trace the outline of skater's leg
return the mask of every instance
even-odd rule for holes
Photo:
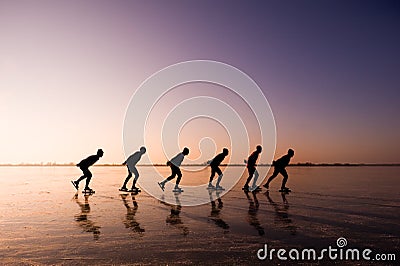
[[[125,180],[122,187],[120,188],[122,189],[126,189],[126,186],[128,182],[132,176],[132,173],[129,169],[128,167],[128,175]]]
[[[182,174],[179,168],[177,166],[177,177],[178,175],[176,182],[175,188],[178,188],[179,186],[180,180],[181,182]]]
[[[286,188],[286,184],[288,179],[288,175],[285,169],[284,168],[280,170],[280,172],[283,176],[284,177],[282,181],[281,189],[285,189]]]
[[[166,185],[164,184],[171,180],[175,178],[176,172],[176,166],[175,166],[172,164],[169,165],[171,169],[171,175],[164,180],[159,183],[160,186],[163,187]]]
[[[248,185],[251,180],[251,179],[253,176],[256,169],[255,167],[249,167],[248,170],[249,175],[244,186],[244,188],[248,188]]]
[[[77,184],[81,181],[86,178],[85,175],[83,175],[76,181],[74,182]]]
[[[213,166],[211,166],[211,174],[209,180],[209,184],[211,184],[215,175],[216,172]]]
[[[209,181],[208,187],[209,189],[213,189],[215,188],[212,184],[213,179],[216,173],[217,172],[219,171],[220,172],[218,165],[217,167],[212,165],[211,168],[211,175]]]
[[[252,187],[254,188],[257,187],[256,183],[258,179],[259,175],[258,171],[256,170],[255,169],[254,175]]]
[[[216,171],[218,174],[219,175],[216,183],[216,188],[219,189],[223,189],[220,185],[220,183],[222,179],[223,175],[221,169],[218,167],[216,170]]]
[[[165,180],[170,181],[175,178],[175,177],[178,173],[179,171],[180,173],[179,167],[176,166],[172,164],[170,165],[172,173],[171,174],[171,175]]]
[[[92,174],[88,169],[85,173],[86,179],[86,184],[85,189],[88,189],[89,188],[89,184],[91,180],[92,176]]]
[[[137,178],[134,178],[132,185],[132,189],[135,189],[136,187]]]
[[[139,174],[135,166],[133,170],[132,168],[133,172],[134,176],[135,175],[132,186],[132,189],[136,188],[136,183],[139,177]]]
[[[223,174],[221,173],[218,177],[216,184],[216,187],[219,187],[220,185],[221,179],[222,181]]]
[[[91,177],[87,177],[86,180],[86,182],[85,189],[89,188],[89,184],[91,180]]]
[[[267,182],[264,186],[264,188],[265,186],[268,190],[270,182],[277,176],[280,171],[275,166],[273,174],[270,176]]]
[[[164,191],[165,187],[165,183],[166,183],[176,177],[174,176],[177,174],[176,169],[177,167],[174,165],[170,163],[171,164],[167,164],[170,166],[171,171],[171,175],[164,180],[158,183],[158,184],[163,191]]]
[[[88,176],[91,175],[90,171],[86,168],[84,168],[80,167],[80,168],[83,173],[83,175],[76,181],[75,182],[76,186],[77,185],[84,179]]]

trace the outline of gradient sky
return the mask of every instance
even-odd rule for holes
[[[124,158],[122,139],[122,130],[125,111],[136,88],[150,75],[171,64],[194,59],[207,59],[225,62],[242,70],[256,81],[268,100],[275,117],[277,129],[277,142],[276,157],[282,156],[290,146],[296,151],[293,162],[346,162],[387,163],[400,162],[400,103],[400,3],[396,1],[157,1],[0,1],[0,163],[41,162],[76,162],[93,153],[100,147],[105,150],[104,163],[122,162]]]

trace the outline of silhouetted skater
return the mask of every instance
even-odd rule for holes
[[[259,155],[262,151],[262,148],[259,144],[256,148],[256,149],[248,158],[247,163],[247,167],[249,175],[243,188],[243,190],[249,190],[249,183],[255,173],[256,169],[256,163]]]
[[[136,183],[139,177],[139,174],[136,168],[136,165],[141,158],[141,157],[145,152],[146,154],[146,149],[145,147],[141,147],[139,151],[137,151],[128,157],[127,160],[122,164],[127,166],[128,170],[128,175],[125,180],[123,185],[120,190],[121,191],[128,191],[127,187],[126,186],[128,182],[132,176],[132,172],[135,176],[132,185],[131,192],[135,192],[139,190],[136,186]]]
[[[163,181],[158,183],[161,189],[164,191],[165,187],[165,183],[175,178],[176,174],[178,176],[175,187],[173,191],[176,192],[183,192],[182,188],[179,187],[179,185],[182,175],[180,168],[179,168],[185,156],[189,154],[189,148],[185,147],[182,152],[178,154],[173,158],[169,161],[167,163],[168,167],[169,165],[171,169],[171,175]]]
[[[289,149],[287,154],[283,156],[279,159],[273,162],[272,166],[274,166],[274,171],[272,175],[269,178],[267,182],[264,186],[267,189],[269,189],[269,185],[270,183],[279,173],[284,177],[282,181],[281,190],[279,191],[285,191],[289,192],[291,190],[285,186],[288,179],[288,175],[286,170],[285,167],[289,165],[290,160],[294,155],[294,151],[291,149]]]
[[[219,166],[224,159],[229,153],[228,149],[226,148],[224,148],[222,153],[221,153],[216,156],[210,161],[208,163],[211,167],[211,175],[209,181],[208,189],[211,189],[224,190],[224,188],[220,186],[220,183],[223,176],[221,169],[220,170]],[[218,174],[218,177],[215,188],[212,184],[212,181],[216,173]]]
[[[104,153],[102,149],[98,149],[97,153],[96,155],[92,155],[83,160],[79,163],[76,165],[82,170],[83,174],[79,179],[75,181],[71,181],[74,186],[78,191],[79,187],[79,182],[86,178],[86,185],[84,189],[85,192],[90,192],[88,193],[94,192],[90,187],[89,189],[89,184],[92,177],[92,173],[90,172],[88,168],[98,161],[100,157],[102,157]]]

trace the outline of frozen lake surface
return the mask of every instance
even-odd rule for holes
[[[241,190],[246,177],[246,172],[235,187],[219,199],[215,191],[208,195],[212,201],[199,206],[179,206],[185,194],[175,195],[168,189],[163,195],[175,204],[163,202],[143,192],[137,195],[126,194],[121,195],[118,190],[126,176],[126,167],[91,167],[93,175],[91,186],[97,193],[86,197],[80,193],[76,194],[70,182],[81,174],[77,167],[0,167],[0,264],[36,265],[47,264],[78,265],[143,264],[226,264],[249,265],[264,263],[257,258],[257,251],[265,245],[274,249],[308,248],[321,249],[336,245],[336,240],[341,237],[346,238],[348,248],[369,248],[375,253],[395,253],[398,260],[400,244],[400,199],[399,195],[400,167],[288,167],[289,178],[288,185],[294,191],[289,194],[282,194],[278,192],[282,176],[273,181],[269,192],[245,193]],[[183,174],[182,184],[190,186],[192,180],[207,182],[209,174],[208,170]],[[146,178],[147,167],[138,167],[142,181]],[[229,175],[240,175],[243,169],[237,166]],[[169,175],[169,167],[160,167],[159,171],[165,176]],[[163,198],[161,189],[157,197]]]

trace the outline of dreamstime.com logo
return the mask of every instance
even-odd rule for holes
[[[175,179],[165,185],[165,194],[156,183],[165,179],[169,174],[168,169],[157,167],[147,167],[145,178],[139,178],[138,183],[147,193],[160,200],[173,204],[188,206],[198,205],[210,202],[210,196],[207,189],[208,181],[195,183],[193,176],[195,171],[207,171],[205,162],[211,159],[225,147],[229,148],[229,158],[222,162],[229,165],[224,168],[224,176],[220,184],[227,190],[221,192],[221,196],[233,188],[245,171],[246,167],[233,169],[229,163],[242,163],[255,148],[258,144],[264,148],[259,160],[263,162],[271,162],[275,151],[276,134],[274,118],[269,104],[263,92],[252,78],[241,70],[225,63],[209,60],[193,60],[177,63],[160,70],[149,77],[134,91],[125,114],[123,133],[123,145],[126,158],[143,145],[148,149],[140,163],[145,163],[151,165],[163,163],[172,158],[186,147],[190,148],[190,153],[185,158],[181,167],[183,171],[182,181],[180,185],[184,191],[177,197],[171,192]],[[265,167],[259,170],[261,177],[266,175],[269,168]],[[215,128],[219,129],[218,135]],[[258,184],[263,180],[258,180]]]
[[[258,250],[257,255],[258,259],[263,260],[273,260],[275,257],[282,261],[291,260],[295,261],[308,260],[322,260],[326,259],[333,260],[350,260],[357,261],[361,260],[372,261],[396,261],[396,254],[383,254],[375,253],[370,249],[346,248],[347,244],[347,240],[343,237],[339,237],[336,242],[336,247],[329,246],[329,247],[318,251],[314,249],[304,249],[300,250],[296,249],[290,249],[289,251],[285,249],[269,249],[266,243],[263,248]]]

